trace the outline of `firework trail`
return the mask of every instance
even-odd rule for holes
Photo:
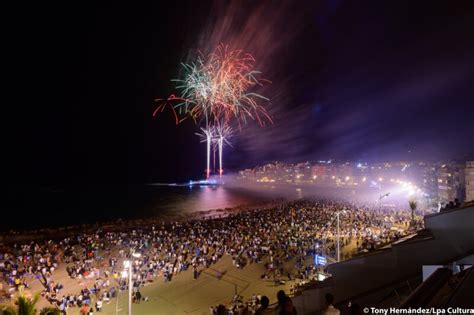
[[[272,119],[260,102],[268,102],[269,99],[255,92],[255,89],[271,82],[265,79],[260,78],[260,72],[254,69],[255,60],[251,55],[240,50],[231,50],[226,46],[221,44],[211,53],[205,56],[201,51],[192,63],[182,63],[184,76],[180,79],[171,80],[177,83],[176,87],[179,92],[179,97],[172,95],[166,99],[156,99],[159,105],[153,114],[154,116],[159,112],[163,112],[166,106],[171,107],[177,125],[188,117],[192,118],[196,124],[201,126],[201,133],[197,133],[202,142],[206,142],[207,148],[207,158],[206,177],[210,177],[210,156],[212,143],[219,154],[219,174],[222,175],[223,171],[222,165],[224,144],[230,145],[229,139],[233,132],[231,125],[235,123],[241,131],[242,124],[246,124],[249,119],[257,121],[263,127],[267,122],[272,124]]]
[[[180,118],[179,117],[173,105],[173,102],[181,102],[186,101],[185,99],[177,97],[176,96],[172,94],[167,99],[163,99],[159,98],[154,100],[159,104],[157,108],[155,109],[153,113],[153,117],[156,117],[157,114],[163,112],[167,106],[171,108],[172,111],[175,118],[176,125],[177,125],[185,119],[186,119],[186,117]]]
[[[221,177],[223,173],[223,163],[222,165],[223,157],[223,149],[224,145],[232,146],[229,140],[232,136],[233,135],[233,131],[231,127],[225,124],[219,124],[221,125],[216,125],[215,130],[215,137],[216,147],[218,148],[219,158],[219,176]]]
[[[196,133],[200,139],[201,143],[205,142],[206,144],[206,151],[207,155],[206,164],[206,178],[208,179],[210,175],[210,159],[211,147],[213,140],[215,136],[215,130],[212,126],[208,128],[201,128],[201,133]]]
[[[221,177],[223,173],[223,148],[226,146],[232,146],[229,140],[233,136],[233,131],[231,127],[227,125],[217,125],[209,128],[201,128],[201,132],[196,134],[200,139],[200,143],[206,143],[207,149],[207,162],[206,175],[209,176],[210,174],[210,154],[212,149],[214,156],[214,170],[215,168],[215,155],[218,151],[219,167],[218,172]]]

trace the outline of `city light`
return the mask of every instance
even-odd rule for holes
[[[317,186],[325,186],[334,188],[353,186],[352,194],[364,198],[371,194],[380,194],[380,189],[389,189],[393,194],[391,201],[395,204],[403,204],[407,197],[420,199],[432,203],[438,190],[438,182],[448,185],[451,178],[455,176],[454,172],[445,172],[444,178],[426,178],[424,174],[437,175],[432,165],[423,164],[423,168],[408,165],[411,174],[401,172],[403,164],[399,163],[389,163],[363,164],[362,168],[357,167],[359,163],[341,162],[332,162],[329,166],[326,161],[311,164],[307,162],[295,163],[272,162],[265,165],[239,171],[238,181],[244,181],[262,183],[279,183],[287,185],[298,185],[302,183]],[[435,191],[429,186],[436,186]],[[450,179],[448,174],[452,175]]]

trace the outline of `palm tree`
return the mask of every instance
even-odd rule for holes
[[[61,315],[61,311],[57,308],[53,307],[45,307],[40,311],[40,315]]]
[[[14,308],[10,305],[0,305],[0,315],[16,315],[16,312]]]
[[[35,294],[33,298],[27,298],[21,291],[16,301],[16,303],[18,306],[18,315],[35,315],[36,313],[36,305],[39,299],[39,294]]]
[[[411,210],[411,218],[412,224],[414,227],[415,219],[415,211],[417,207],[417,202],[414,200],[410,200],[409,202],[409,206]]]

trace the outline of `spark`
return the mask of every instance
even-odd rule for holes
[[[239,127],[250,119],[258,121],[263,127],[267,121],[271,123],[271,118],[264,107],[258,103],[262,101],[269,101],[269,99],[253,91],[256,87],[262,86],[270,81],[260,78],[261,73],[254,69],[255,60],[251,55],[240,50],[232,50],[221,44],[213,52],[206,56],[200,52],[195,61],[188,64],[182,63],[184,78],[172,80],[177,83],[176,87],[180,92],[180,97],[183,101],[173,106],[179,113],[191,116],[197,123],[202,122],[207,126],[217,124],[221,121],[228,123],[235,119]]]
[[[220,44],[208,56],[199,51],[196,59],[188,63],[182,63],[183,77],[174,80],[179,96],[171,95],[166,99],[156,99],[158,106],[153,113],[153,116],[163,111],[167,106],[171,108],[177,125],[187,118],[192,118],[195,123],[201,127],[201,132],[196,134],[200,137],[201,141],[206,143],[207,158],[206,163],[206,178],[210,177],[210,157],[212,147],[214,155],[217,150],[219,157],[219,176],[223,175],[223,149],[225,145],[232,146],[228,139],[234,134],[231,125],[237,125],[239,129],[250,120],[257,121],[262,127],[273,122],[265,107],[259,103],[264,102],[269,102],[269,98],[255,92],[257,88],[272,83],[268,80],[261,78],[261,72],[255,69],[255,60],[253,56],[241,50],[231,50],[228,46]]]

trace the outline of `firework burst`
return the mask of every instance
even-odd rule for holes
[[[263,106],[259,105],[259,101],[269,101],[266,97],[252,91],[257,87],[271,82],[260,78],[260,72],[254,69],[254,58],[240,50],[229,50],[227,46],[219,45],[214,52],[206,56],[200,53],[195,61],[189,64],[182,64],[184,72],[184,78],[173,80],[178,83],[177,87],[183,100],[174,106],[179,113],[191,116],[198,123],[202,123],[206,125],[213,125],[222,121],[229,122],[235,119],[239,126],[250,118],[259,122],[263,126],[266,121],[272,122],[270,117]]]
[[[210,177],[210,159],[211,147],[219,152],[219,175],[223,174],[222,162],[224,145],[231,145],[229,139],[233,133],[231,126],[235,123],[240,130],[242,125],[247,123],[249,119],[256,121],[262,126],[273,121],[260,102],[268,102],[269,99],[255,92],[256,88],[272,82],[261,78],[261,73],[254,68],[255,60],[251,55],[240,50],[231,50],[226,46],[221,44],[211,53],[205,56],[201,51],[192,63],[182,63],[183,77],[179,79],[171,80],[177,83],[176,87],[179,92],[179,97],[172,95],[166,99],[157,99],[158,106],[152,116],[164,111],[167,106],[171,108],[177,125],[189,116],[196,124],[201,126],[201,132],[197,134],[207,147],[207,158],[206,177]]]

